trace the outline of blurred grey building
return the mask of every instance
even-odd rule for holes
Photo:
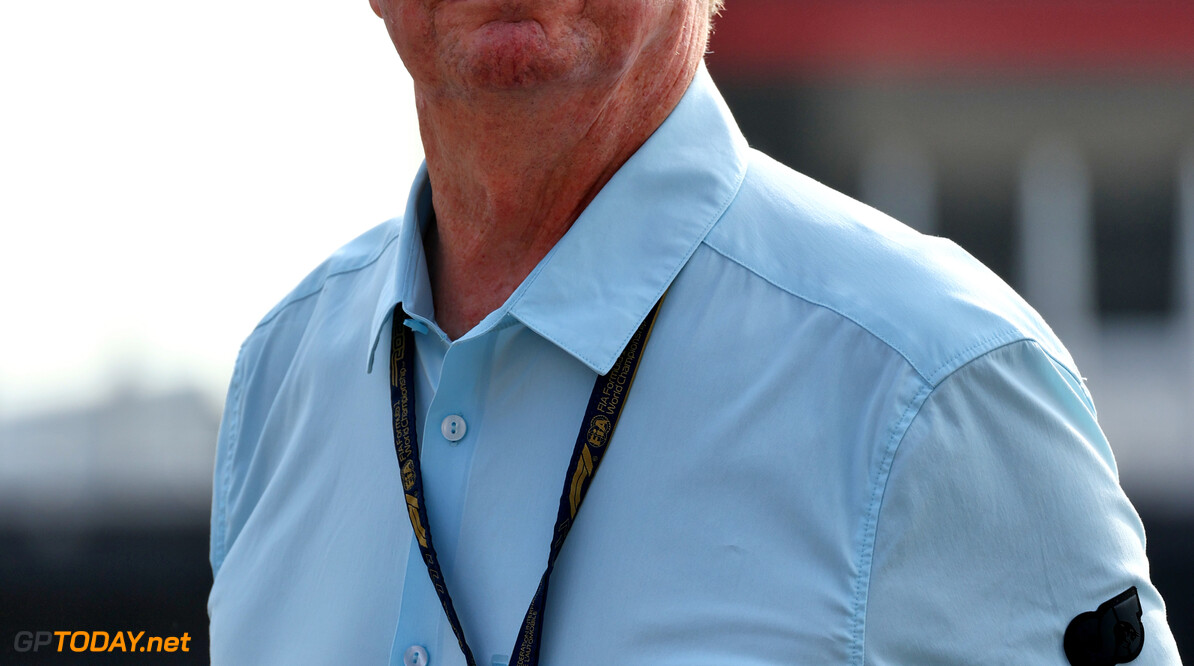
[[[206,599],[211,580],[207,551],[212,466],[220,412],[213,398],[197,390],[147,394],[127,387],[94,404],[0,421],[0,664],[124,664],[132,658],[124,653],[16,652],[14,638],[20,631],[145,631],[147,636],[190,636],[189,653],[138,654],[133,661],[149,664],[200,664],[208,662]]]
[[[190,525],[205,522],[210,509],[211,473],[221,411],[212,397],[193,389],[149,395],[131,387],[119,389],[103,401],[62,411],[28,416],[0,423],[0,525],[45,529],[52,524],[56,530]]]

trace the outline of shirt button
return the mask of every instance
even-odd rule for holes
[[[441,425],[441,432],[444,438],[451,443],[455,444],[464,437],[467,429],[466,423],[462,417],[458,415],[449,415],[442,420]]]
[[[416,645],[412,645],[404,652],[404,666],[427,666],[429,662],[428,653],[424,647]]]

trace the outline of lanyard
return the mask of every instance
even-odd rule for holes
[[[538,666],[539,655],[548,584],[557,557],[614,431],[634,378],[642,352],[649,338],[659,307],[657,303],[629,341],[610,371],[596,380],[578,433],[573,454],[567,470],[545,571],[525,616],[509,662],[510,666]],[[402,303],[395,307],[392,322],[391,391],[395,444],[409,517],[431,580],[464,655],[468,666],[477,666],[468,644],[445,582],[430,533],[421,475],[414,409],[413,360],[414,332],[402,324]]]

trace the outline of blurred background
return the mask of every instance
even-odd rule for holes
[[[12,641],[17,630],[128,630],[194,637],[191,654],[161,654],[160,663],[205,663],[209,480],[222,399],[239,344],[263,314],[333,249],[403,209],[408,184],[421,159],[409,80],[367,2],[349,5],[299,0],[280,6],[217,0],[199,6],[132,0],[106,5],[63,0],[0,5],[0,379],[0,663],[19,663]],[[1154,581],[1168,601],[1171,624],[1184,655],[1194,649],[1194,445],[1194,165],[1194,4],[1167,0],[730,0],[712,39],[709,67],[752,145],[922,230],[956,240],[1026,296],[1063,338],[1085,375],[1119,464],[1122,482],[1145,522]]]

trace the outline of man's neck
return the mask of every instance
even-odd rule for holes
[[[647,72],[629,70],[603,88],[586,88],[543,95],[509,92],[501,103],[425,95],[416,90],[421,131],[433,193],[436,224],[424,237],[438,325],[455,340],[503,303],[563,235],[611,177],[664,120],[682,96],[696,71],[696,62],[687,54],[676,54],[693,64]]]

